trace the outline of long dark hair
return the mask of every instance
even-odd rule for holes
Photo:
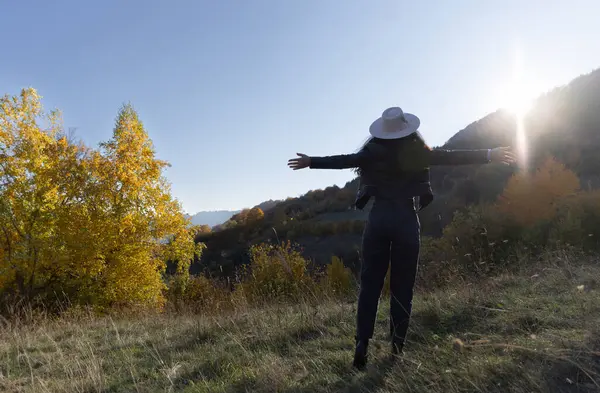
[[[428,146],[421,133],[417,131],[403,138],[387,140],[385,139],[381,139],[371,136],[366,139],[366,140],[357,151],[358,153],[364,149],[369,145],[373,143],[382,144],[389,144],[395,146],[399,146],[404,145],[408,142],[419,142],[419,149],[430,150],[432,149]],[[354,172],[359,176],[363,174],[362,168],[354,168]]]
[[[359,152],[363,150],[371,143],[373,143],[376,138],[372,136],[371,136],[367,138],[363,143],[357,150],[357,152]],[[356,175],[361,176],[363,172],[362,173],[362,168],[358,167],[356,168],[354,168],[353,171]]]

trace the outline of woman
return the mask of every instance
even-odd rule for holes
[[[390,331],[393,354],[402,354],[411,313],[413,293],[420,251],[420,224],[415,206],[415,198],[419,199],[419,210],[428,205],[433,199],[429,178],[429,166],[434,165],[451,165],[497,163],[509,164],[515,161],[515,157],[508,147],[482,150],[432,150],[425,143],[418,131],[420,121],[417,116],[403,112],[401,108],[393,107],[385,110],[381,116],[372,123],[369,129],[371,136],[358,153],[324,157],[311,157],[297,152],[298,158],[290,159],[287,165],[295,170],[306,168],[319,169],[338,169],[355,168],[360,176],[360,185],[355,204],[361,210],[372,197],[374,201],[364,230],[362,244],[362,264],[357,316],[356,346],[353,365],[360,370],[366,366],[368,344],[373,335],[378,304],[389,263],[391,267],[390,282],[391,297],[390,312]]]

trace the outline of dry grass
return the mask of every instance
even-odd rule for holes
[[[600,294],[595,286],[600,267],[589,261],[580,266],[571,261],[517,276],[508,275],[456,289],[417,295],[407,353],[402,361],[389,358],[385,333],[387,329],[387,307],[382,303],[369,369],[358,373],[350,367],[353,345],[355,303],[326,300],[316,308],[307,303],[242,310],[228,316],[170,315],[97,319],[85,316],[23,326],[7,325],[0,331],[0,392],[377,392],[600,392]]]

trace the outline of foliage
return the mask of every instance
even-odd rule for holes
[[[454,220],[444,229],[443,237],[436,239],[430,239],[422,254],[425,263],[421,273],[422,278],[431,286],[440,285],[450,280],[474,275],[481,277],[492,275],[508,268],[516,268],[524,257],[535,257],[548,250],[572,247],[595,252],[600,246],[597,239],[600,222],[600,196],[597,191],[579,191],[579,178],[554,158],[549,158],[531,175],[519,173],[510,178],[504,191],[495,204],[471,206],[454,214]]]
[[[211,227],[208,225],[199,225],[195,227],[194,234],[197,235],[203,233],[211,233],[212,231]]]
[[[314,290],[314,282],[309,274],[307,261],[302,257],[298,250],[293,249],[290,241],[280,245],[265,244],[255,245],[250,248],[251,259],[252,263],[246,266],[243,273],[245,279],[236,289],[244,294],[245,298],[250,302],[259,302],[269,299],[295,300]]]
[[[542,220],[551,220],[557,212],[556,207],[558,202],[568,196],[575,194],[579,188],[579,180],[576,174],[566,168],[562,163],[551,157],[546,160],[538,170],[531,176],[526,173],[520,173],[513,176],[509,181],[500,198],[498,205],[499,212],[507,215],[519,225],[529,227]]]
[[[250,225],[255,224],[261,222],[264,218],[264,212],[259,207],[255,207],[251,209],[248,212],[245,223]]]
[[[332,256],[331,263],[326,266],[325,273],[322,283],[326,293],[336,296],[340,296],[344,297],[350,295],[355,289],[354,280],[352,272],[349,268],[345,267],[341,259],[335,256]]]
[[[229,289],[222,286],[216,280],[212,280],[202,275],[191,277],[184,293],[181,297],[175,299],[176,302],[182,302],[190,310],[194,312],[220,312],[231,308],[231,296]]]
[[[91,304],[99,307],[126,306],[161,307],[164,303],[162,274],[166,260],[178,260],[180,272],[185,270],[194,254],[201,250],[201,246],[195,244],[179,205],[169,194],[169,186],[161,174],[167,162],[156,159],[152,144],[136,113],[129,104],[119,110],[112,138],[95,150],[69,140],[62,130],[57,112],[43,113],[39,95],[32,89],[24,89],[19,96],[4,96],[0,102],[0,214],[0,287],[3,294],[42,300],[47,304],[56,300],[56,294],[64,293],[71,303]]]
[[[241,226],[251,226],[255,225],[259,223],[263,220],[265,215],[263,211],[260,207],[254,207],[250,209],[244,209],[240,212],[232,216],[228,221],[223,224],[219,226],[219,230],[230,228],[240,225]]]
[[[174,309],[180,311],[185,309],[203,313],[219,311],[272,302],[296,302],[300,300],[314,299],[318,296],[339,297],[343,298],[351,294],[357,287],[351,270],[345,266],[340,258],[334,256],[323,272],[316,270],[310,271],[309,263],[289,241],[283,244],[277,245],[263,243],[252,246],[249,264],[240,269],[241,273],[235,282],[228,281],[228,285],[223,285],[215,278],[208,279],[204,274],[188,277],[180,274],[170,277],[168,281],[168,299]]]

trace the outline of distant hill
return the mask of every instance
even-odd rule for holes
[[[194,264],[193,272],[207,269],[229,275],[237,265],[248,262],[248,247],[257,242],[290,240],[301,245],[305,256],[319,264],[328,262],[333,254],[342,258],[346,264],[351,266],[358,262],[361,235],[368,209],[357,211],[351,208],[357,188],[356,178],[341,188],[336,186],[310,191],[298,198],[289,198],[276,204],[266,211],[262,222],[249,227],[232,222],[223,224],[223,230],[201,235],[196,239],[208,245],[201,260]],[[600,69],[579,77],[564,86],[558,87],[540,96],[534,103],[523,124],[527,138],[527,159],[529,168],[533,168],[549,154],[555,157],[578,175],[584,188],[600,188],[600,130]],[[420,214],[422,235],[438,237],[457,211],[469,205],[494,201],[502,191],[514,168],[501,165],[484,165],[480,166],[432,167],[431,178],[435,198],[432,204]],[[449,149],[487,148],[510,145],[516,148],[517,122],[515,116],[503,110],[498,110],[470,124],[458,132],[441,147]]]
[[[238,213],[241,211],[232,211],[222,210],[220,211],[202,211],[195,214],[191,216],[191,220],[194,225],[207,225],[211,227],[221,224],[225,222],[230,219],[233,215]]]
[[[241,210],[230,211],[228,210],[221,210],[219,211],[202,211],[190,216],[193,224],[196,225],[207,225],[211,227],[211,228],[224,223],[230,219],[233,216],[241,212]],[[266,211],[274,207],[280,201],[270,200],[257,205],[261,210]]]

